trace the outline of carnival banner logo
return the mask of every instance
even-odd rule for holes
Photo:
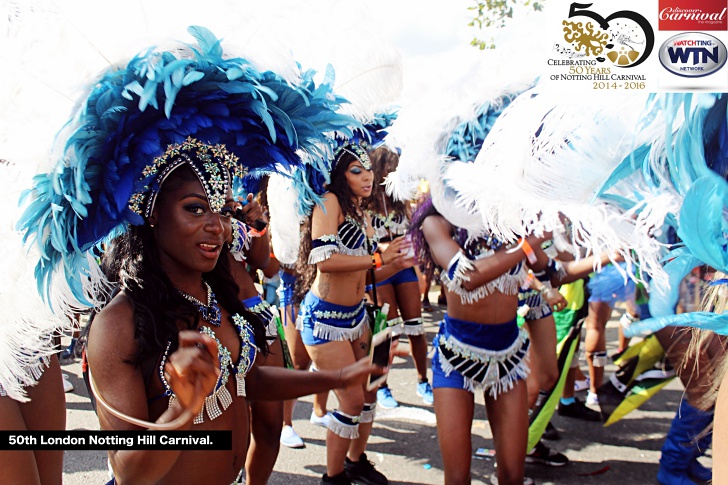
[[[659,51],[659,59],[664,68],[676,75],[686,77],[702,77],[710,75],[718,71],[725,65],[727,56],[726,47],[718,38],[708,34],[697,32],[686,32],[672,36],[663,43]]]
[[[554,11],[553,24],[549,26],[554,41],[545,71],[549,75],[545,78],[567,90],[579,89],[604,91],[655,90],[657,62],[647,62],[655,45],[655,16],[657,1],[610,0],[591,3],[570,3],[568,10]],[[651,14],[652,23],[648,18]]]
[[[659,30],[675,30],[688,31],[692,30],[711,31],[728,30],[728,2],[724,0],[659,0]]]
[[[568,18],[562,21],[564,43],[557,43],[553,49],[561,55],[572,58],[585,58],[620,68],[631,68],[642,64],[649,56],[653,48],[655,39],[653,28],[645,17],[635,11],[621,10],[614,12],[605,17],[590,8],[593,4],[571,3]]]

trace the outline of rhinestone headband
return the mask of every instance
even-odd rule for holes
[[[131,211],[146,218],[151,216],[157,196],[166,178],[177,168],[183,165],[188,165],[198,177],[213,212],[220,212],[225,204],[227,196],[227,190],[231,185],[231,176],[243,178],[247,170],[238,161],[238,157],[231,153],[222,144],[212,145],[201,142],[189,136],[182,144],[170,144],[163,155],[155,158],[152,164],[145,167],[140,180],[143,184],[141,189],[130,196],[128,206]]]
[[[337,149],[334,155],[334,165],[336,165],[344,154],[347,153],[355,157],[362,165],[367,170],[372,170],[372,166],[371,161],[363,143],[361,144],[353,143],[349,143]]]

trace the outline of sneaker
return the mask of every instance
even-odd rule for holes
[[[576,380],[574,386],[574,390],[575,392],[579,392],[587,390],[590,388],[590,378],[586,376],[586,379],[582,380]]]
[[[564,405],[563,403],[559,403],[558,410],[558,415],[561,416],[589,421],[602,421],[601,414],[598,412],[589,408],[581,401],[575,398],[574,402],[568,405]]]
[[[551,449],[539,441],[530,453],[526,454],[525,463],[531,463],[540,464],[553,467],[560,467],[566,465],[569,461],[567,457],[563,454]]]
[[[587,395],[586,402],[587,405],[598,405],[599,403],[598,395],[597,394],[590,391]]]
[[[362,453],[359,458],[359,461],[355,462],[350,461],[348,457],[345,460],[345,469],[346,477],[353,483],[364,485],[386,485],[389,483],[387,478],[380,472],[375,469],[373,463],[367,459],[366,453]]]
[[[59,360],[65,363],[69,363],[75,361],[75,355],[76,339],[72,339],[72,340],[68,347],[61,352],[59,356]]]
[[[68,374],[62,373],[63,379],[63,384],[64,392],[66,393],[70,392],[74,390],[74,388],[73,384],[69,381],[69,377]]]
[[[292,426],[287,425],[282,428],[280,439],[280,443],[285,446],[291,448],[304,448],[305,446],[303,441],[293,428]]]
[[[548,440],[555,441],[553,440],[558,440],[560,439],[560,435],[557,429],[553,426],[551,422],[549,422],[546,427],[542,435],[542,438]]]
[[[423,300],[422,303],[422,310],[426,312],[432,312],[433,310],[433,308],[429,300]]]
[[[327,412],[325,415],[320,417],[316,415],[314,411],[312,411],[310,421],[312,424],[326,428],[328,428],[329,423],[331,418],[331,413]]]
[[[524,477],[523,484],[526,485],[534,485],[535,483],[533,479],[529,477]],[[495,475],[491,475],[490,480],[491,485],[498,485],[499,481],[498,480],[497,475],[493,474]]]
[[[351,482],[347,476],[345,471],[344,471],[330,478],[326,473],[322,477],[321,484],[346,485],[351,485]]]
[[[377,392],[377,402],[380,407],[387,409],[391,409],[395,408],[399,406],[399,404],[392,395],[391,390],[387,387],[380,387]]]
[[[434,398],[432,388],[429,382],[418,383],[416,394],[423,399],[424,403],[430,405],[434,404]]]

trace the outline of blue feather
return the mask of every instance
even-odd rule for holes
[[[333,83],[314,85],[312,70],[302,73],[301,83],[295,86],[273,72],[259,72],[244,58],[224,58],[221,42],[205,27],[193,26],[187,30],[197,41],[193,58],[179,58],[176,51],[158,51],[151,47],[131,59],[125,66],[112,68],[103,73],[80,102],[77,111],[64,127],[65,147],[53,170],[34,179],[32,191],[27,191],[24,198],[25,210],[18,224],[25,241],[37,243],[42,257],[36,268],[37,281],[45,296],[57,272],[66,279],[79,301],[85,301],[80,282],[87,271],[85,252],[93,251],[129,224],[143,224],[143,219],[128,208],[129,197],[152,179],[142,177],[142,170],[171,143],[179,143],[189,136],[198,137],[207,143],[223,143],[251,173],[259,174],[282,169],[291,170],[304,165],[298,153],[304,151],[311,174],[327,170],[330,152],[320,148],[330,143],[330,132],[350,134],[361,124],[337,111],[346,101],[332,91]]]

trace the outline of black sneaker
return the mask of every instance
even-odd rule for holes
[[[557,429],[553,426],[551,422],[549,422],[546,427],[542,435],[542,438],[548,440],[555,441],[553,440],[558,440],[560,439],[560,435]]]
[[[563,403],[559,403],[558,410],[558,415],[588,421],[602,421],[601,413],[589,408],[581,401],[575,398],[574,402],[568,405],[564,405]]]
[[[353,462],[347,458],[345,460],[345,469],[346,477],[353,483],[363,485],[388,485],[388,479],[381,473],[375,469],[373,463],[368,460],[366,454],[362,453],[357,462]]]
[[[525,462],[530,463],[540,464],[553,467],[558,467],[566,465],[569,461],[567,457],[563,454],[549,448],[540,441],[539,441],[531,452],[526,455]]]
[[[351,485],[351,482],[347,476],[346,471],[342,471],[342,472],[330,478],[326,473],[322,477],[321,484],[346,485]]]

